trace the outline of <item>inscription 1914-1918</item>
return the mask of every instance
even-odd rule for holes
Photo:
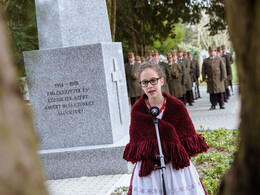
[[[56,112],[58,116],[67,115],[80,114],[84,112],[84,108],[88,106],[92,106],[94,105],[94,101],[93,100],[89,100],[89,94],[88,96],[89,88],[90,87],[80,87],[80,83],[77,81],[70,81],[72,82],[64,83],[57,83],[53,85],[54,89],[46,92],[47,97],[47,101],[45,106],[45,110],[54,111]]]

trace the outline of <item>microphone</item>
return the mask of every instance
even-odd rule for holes
[[[159,115],[160,113],[160,109],[158,107],[154,106],[150,108],[149,111],[150,115],[154,116],[155,117]]]

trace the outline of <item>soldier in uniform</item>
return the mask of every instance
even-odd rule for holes
[[[147,61],[152,61],[153,59],[152,60],[151,50],[148,50],[147,53]]]
[[[192,96],[193,98],[192,85],[192,81],[190,73],[191,72],[190,67],[190,63],[188,59],[184,57],[183,58],[183,53],[182,48],[178,48],[178,60],[182,61],[184,66],[185,66],[186,70],[186,72],[182,73],[186,75],[186,101],[190,104],[188,105],[193,106],[192,101],[193,103],[193,99]]]
[[[137,63],[141,63],[141,59],[140,56],[136,56],[135,61]]]
[[[125,64],[126,81],[127,82],[128,98],[129,96],[131,107],[135,102],[136,98],[134,82],[135,82],[135,77],[134,79],[133,72],[135,63],[134,60],[135,62],[135,57],[133,52],[129,52],[128,55],[128,63]]]
[[[221,109],[225,109],[224,106],[224,102],[223,93],[225,90],[224,85],[224,81],[226,78],[226,71],[225,69],[223,60],[215,55],[215,51],[213,47],[214,46],[210,46],[208,51],[209,53],[209,57],[205,59],[204,60],[202,66],[202,74],[203,82],[204,80],[207,84],[207,91],[210,95],[211,108],[209,109],[211,110],[215,109],[218,101],[220,108]]]
[[[136,61],[134,65],[132,75],[133,73],[134,82],[135,98],[135,102],[140,98],[143,92],[143,91],[138,79],[138,69],[141,64],[141,61],[140,56],[136,56]]]
[[[224,84],[225,92],[223,93],[224,101],[224,102],[228,102],[228,96],[227,91],[229,90],[228,87],[228,80],[227,78],[224,82]],[[217,56],[222,58],[223,62],[224,62],[225,70],[226,68],[226,59],[223,57],[222,56],[222,51],[221,46],[219,47],[217,47]]]
[[[178,54],[177,62],[180,66],[182,70],[182,74],[181,85],[182,93],[183,95],[181,99],[186,106],[187,101],[186,97],[186,93],[187,89],[186,91],[187,77],[187,72],[185,63],[184,63],[182,55],[183,55],[182,48],[178,48],[177,50]]]
[[[232,73],[231,64],[233,63],[233,59],[230,53],[226,52],[226,48],[225,45],[221,45],[222,51],[222,57],[224,57],[226,61],[226,67],[227,77],[228,83],[231,87],[231,90],[233,90],[232,87]],[[230,94],[231,96],[229,89],[226,91],[229,98]]]
[[[168,53],[167,55],[167,59],[168,57],[172,57],[172,64],[170,70],[170,75],[169,86],[171,94],[174,97],[180,99],[183,97],[182,90],[182,84],[181,86],[182,78],[182,69],[178,63],[177,58],[177,56],[174,50],[172,53]]]
[[[198,60],[193,58],[192,53],[190,50],[189,52],[187,52],[188,59],[190,60],[190,65],[191,63],[190,67],[192,71],[192,75],[193,81],[195,85],[195,99],[201,98],[199,88],[199,81],[200,71],[200,67],[198,61]]]
[[[162,90],[168,93],[170,93],[169,91],[168,82],[169,84],[170,74],[170,70],[167,64],[163,62],[160,62],[159,59],[159,55],[157,50],[151,50],[151,54],[154,62],[158,64],[162,70],[164,77],[165,75],[165,79],[166,83],[165,81],[163,87],[162,85]]]
[[[143,64],[146,60],[144,56],[141,56],[141,63]]]

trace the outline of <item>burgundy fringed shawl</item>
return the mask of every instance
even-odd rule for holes
[[[208,147],[201,135],[197,134],[195,130],[186,108],[181,101],[164,92],[164,95],[167,97],[166,106],[162,119],[158,119],[159,129],[163,153],[165,159],[165,163],[171,162],[173,167],[178,170],[179,169],[189,166],[189,157],[207,151]],[[159,154],[155,128],[153,122],[153,117],[148,114],[148,109],[145,102],[147,97],[144,93],[134,105],[131,112],[130,137],[130,142],[126,145],[123,156],[124,160],[134,163],[142,160],[139,176],[148,176],[154,169],[154,165],[159,163],[155,156]]]

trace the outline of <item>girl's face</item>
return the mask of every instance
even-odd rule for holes
[[[142,88],[147,96],[149,97],[147,98],[154,98],[158,97],[162,94],[161,90],[161,86],[163,86],[164,82],[164,78],[158,79],[160,77],[156,71],[154,69],[150,68],[147,68],[141,72],[140,77],[140,81],[145,84],[146,83],[148,82],[148,83],[147,87],[143,86],[142,87]],[[158,82],[156,85],[155,83],[158,81]],[[150,84],[153,83],[154,85]],[[147,81],[152,81],[150,82]]]

